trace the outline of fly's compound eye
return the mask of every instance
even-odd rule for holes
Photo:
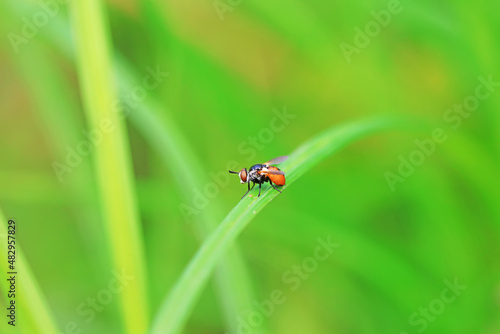
[[[247,183],[247,171],[245,167],[244,169],[243,169],[239,172],[240,182],[240,183],[244,184],[242,183]]]

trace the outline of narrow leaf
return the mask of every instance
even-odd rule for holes
[[[280,194],[269,186],[262,193],[260,197],[253,197],[247,196],[237,204],[235,208],[229,213],[219,226],[216,231],[209,236],[192,259],[186,269],[173,289],[165,299],[153,323],[152,334],[168,333],[180,333],[199,295],[219,260],[233,243],[237,237],[253,218],[271,201]],[[323,133],[309,140],[292,153],[287,161],[279,166],[286,173],[287,183],[282,192],[286,193],[286,189],[301,176],[327,157],[353,141],[370,134],[384,129],[391,128],[403,123],[402,119],[390,117],[385,117],[354,122],[331,128]]]

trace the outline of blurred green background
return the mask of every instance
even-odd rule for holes
[[[103,2],[104,25],[116,86],[116,103],[109,107],[124,110],[125,160],[114,162],[130,173],[131,203],[136,203],[138,229],[131,235],[138,243],[124,246],[132,258],[144,248],[144,271],[132,274],[143,277],[145,305],[135,305],[149,324],[205,236],[197,227],[205,215],[217,223],[238,203],[246,188],[235,175],[226,175],[229,163],[236,170],[292,152],[299,144],[332,126],[367,116],[398,114],[414,119],[414,127],[375,134],[324,160],[260,212],[237,240],[247,281],[227,286],[225,296],[247,294],[252,303],[228,316],[217,284],[207,284],[188,320],[184,333],[500,333],[500,208],[499,204],[500,138],[500,86],[484,86],[483,80],[500,81],[500,23],[497,3],[486,1],[370,1],[366,2],[282,1],[203,1],[111,0]],[[132,333],[133,314],[123,310],[121,293],[99,294],[115,278],[111,241],[120,224],[108,230],[103,213],[108,208],[100,190],[105,183],[96,158],[100,145],[58,179],[53,162],[66,163],[68,152],[86,140],[85,131],[95,130],[85,108],[92,109],[80,80],[86,69],[77,67],[91,50],[76,47],[74,2],[4,0],[1,4],[1,36],[0,207],[6,218],[17,220],[19,240],[33,275],[20,273],[19,283],[32,279],[59,333]],[[289,281],[293,265],[303,266],[314,254],[319,241],[330,239],[341,246],[292,285]],[[387,172],[397,174],[403,160],[413,159],[425,160],[391,186]],[[283,292],[285,301],[273,305],[267,316],[260,306],[276,290]],[[154,88],[141,89],[151,71],[169,72]],[[52,333],[24,322],[21,304],[17,331],[31,333]],[[93,298],[102,300],[92,317],[77,311],[82,304]],[[442,129],[446,139],[441,143],[429,144],[435,129]],[[105,79],[90,82],[98,90],[112,90]],[[416,139],[434,147],[428,155],[421,154]],[[2,310],[9,301],[3,288],[0,303]],[[275,116],[286,112],[292,116],[284,123]],[[465,102],[466,111],[448,111]],[[444,290],[457,282],[464,290]],[[194,208],[195,214],[186,214],[186,207]],[[477,99],[478,90],[489,97]],[[15,332],[6,325],[4,333]]]

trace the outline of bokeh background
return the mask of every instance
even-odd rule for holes
[[[500,333],[500,209],[499,202],[500,92],[498,85],[467,117],[447,111],[475,94],[481,78],[500,81],[500,23],[497,3],[490,1],[400,1],[335,2],[313,1],[205,1],[107,0],[102,3],[119,100],[126,110],[126,149],[131,157],[122,168],[132,170],[133,201],[137,206],[139,227],[136,237],[144,246],[147,317],[149,322],[203,240],[196,226],[207,210],[217,223],[235,206],[246,189],[235,176],[224,178],[229,162],[238,170],[291,152],[303,142],[335,124],[370,116],[397,114],[414,119],[415,126],[379,133],[357,142],[320,163],[264,209],[237,240],[248,279],[228,294],[248,293],[257,304],[269,299],[274,289],[282,290],[287,298],[268,315],[249,320],[256,303],[235,312],[229,320],[216,284],[208,284],[199,298],[183,333],[233,333],[235,320],[241,333],[250,332],[240,324],[254,321],[255,333]],[[76,312],[80,304],[106,287],[113,276],[114,267],[109,232],[103,219],[106,203],[100,196],[95,151],[59,180],[52,163],[66,161],[67,147],[75,148],[90,130],[78,69],[77,52],[71,2],[41,1],[56,4],[57,11],[24,42],[14,47],[11,32],[22,36],[25,23],[45,8],[37,1],[4,0],[1,4],[0,151],[0,207],[6,217],[17,221],[19,241],[32,274],[19,277],[38,282],[37,293],[45,299],[44,311],[51,315],[60,333],[71,333],[65,326],[74,320],[81,333],[130,333],[118,293],[91,319]],[[435,128],[442,128],[447,138],[415,170],[391,187],[386,172],[398,173],[399,164],[419,148],[414,141],[430,139]],[[319,239],[329,237],[340,246],[304,278],[294,292],[282,275],[313,255]],[[149,68],[169,72],[161,83],[128,106],[133,87],[141,86]],[[187,218],[183,210],[212,181],[219,189],[197,213]],[[285,110],[294,117],[281,129],[262,141],[276,114]],[[377,31],[374,14],[398,8]],[[145,109],[161,121],[160,131],[150,128],[142,113]],[[450,302],[445,281],[466,286]],[[27,333],[50,333],[23,323],[22,312],[17,320]],[[198,184],[181,186],[184,172],[191,173]],[[368,27],[374,29],[366,42],[357,35]],[[358,48],[346,58],[342,42]],[[2,310],[8,301],[4,288],[0,300]],[[164,137],[174,145],[163,150]],[[22,328],[3,328],[7,334]]]

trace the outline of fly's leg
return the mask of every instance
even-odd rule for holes
[[[281,191],[275,187],[271,181],[269,181],[270,185],[276,190],[281,193]]]
[[[258,197],[260,197],[261,189],[261,185],[263,184],[259,183],[259,193]]]
[[[253,190],[253,188],[255,185],[255,184],[254,182],[252,187],[251,189],[250,186],[250,182],[248,182],[248,189],[246,193],[245,193],[241,199],[243,199],[252,188]]]

